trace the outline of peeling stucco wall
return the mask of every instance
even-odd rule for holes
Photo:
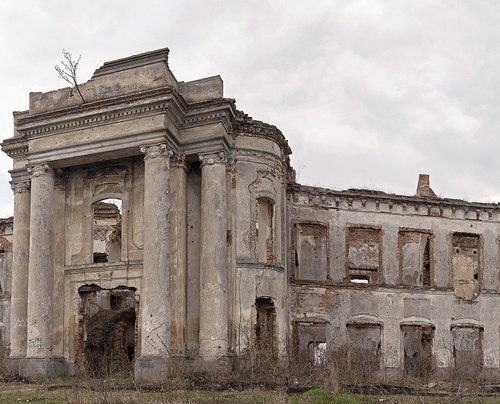
[[[500,343],[497,325],[494,320],[500,313],[498,304],[500,255],[497,240],[500,233],[500,212],[495,204],[471,204],[467,202],[427,197],[407,197],[362,190],[336,191],[297,185],[288,188],[289,242],[292,247],[298,238],[293,233],[297,223],[313,223],[327,230],[328,278],[311,280],[294,276],[290,282],[290,322],[314,321],[325,324],[327,348],[335,351],[356,343],[357,339],[349,336],[350,323],[380,329],[380,370],[384,375],[422,374],[420,367],[426,369],[431,365],[432,375],[441,375],[457,367],[453,354],[454,335],[456,327],[475,327],[481,330],[481,344],[476,344],[475,355],[482,360],[479,368],[490,374],[499,374],[500,357],[496,348]],[[418,352],[422,360],[416,365],[407,355],[409,351]],[[320,258],[307,262],[312,267],[324,265],[325,259]],[[367,277],[365,282],[352,283],[352,275]],[[290,260],[295,260],[295,248],[290,248]],[[413,336],[404,335],[410,331]]]

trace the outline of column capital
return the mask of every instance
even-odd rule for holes
[[[27,172],[30,174],[31,178],[43,176],[53,176],[54,174],[52,168],[47,164],[46,163],[42,164],[33,166],[27,168]]]
[[[163,143],[164,144],[149,145],[145,145],[140,147],[140,152],[144,154],[144,160],[149,159],[153,159],[159,157],[168,157],[172,155],[173,151],[169,149],[168,150],[167,144]]]
[[[11,188],[14,192],[14,194],[20,194],[18,193],[28,192],[30,189],[31,182],[29,181],[21,181],[17,182],[12,182],[11,184]]]
[[[228,161],[228,157],[226,153],[221,151],[222,152],[206,153],[199,154],[199,160],[201,161],[201,165],[203,166],[207,164],[209,165],[218,164],[222,164],[226,165]]]
[[[186,157],[184,153],[180,152],[175,152],[171,154],[170,165],[174,167],[186,168]]]

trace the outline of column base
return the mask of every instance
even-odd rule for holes
[[[135,360],[135,371],[134,369],[136,383],[142,385],[157,384],[167,381],[169,367],[168,364],[168,358],[156,356],[144,356]]]
[[[215,373],[228,372],[232,371],[233,367],[233,357],[229,355],[222,355],[224,356],[212,357],[204,357],[200,356],[193,358],[191,364],[191,368],[196,371],[200,371],[210,373]]]
[[[183,355],[178,355],[167,358],[155,356],[146,356],[138,358],[135,362],[135,380],[138,385],[157,385],[167,382],[169,378],[176,377],[186,377],[194,373],[203,372],[214,374],[219,374],[232,371],[232,358],[227,356],[211,359],[205,359],[201,357],[189,358]]]
[[[44,380],[52,378],[63,377],[67,376],[69,367],[67,361],[63,358],[24,358],[19,361],[19,375],[26,379],[35,381]]]
[[[6,372],[7,374],[18,375],[19,375],[19,370],[20,362],[26,358],[23,356],[10,356],[5,358],[3,362],[2,371]]]

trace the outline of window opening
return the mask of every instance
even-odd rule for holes
[[[452,327],[453,345],[453,354],[455,370],[461,377],[474,377],[479,374],[483,364],[483,329],[479,327],[462,326]]]
[[[362,276],[364,277],[359,279],[367,279],[369,283],[378,283],[379,276],[378,272],[381,266],[381,231],[375,228],[353,227],[347,228],[347,257],[348,275]]]
[[[274,206],[273,201],[268,198],[258,198],[256,202],[256,211],[257,215],[256,220],[256,253],[258,262],[272,264],[274,260]]]
[[[424,287],[430,287],[431,285],[431,281],[430,260],[430,239],[428,236],[425,241],[425,245],[423,259],[423,277],[422,282]]]
[[[432,286],[432,250],[431,246],[432,240],[432,236],[429,232],[408,229],[399,231],[400,274],[402,284],[414,287],[427,288]]]
[[[480,246],[480,238],[478,234],[458,233],[454,233],[452,238],[453,248],[452,262],[453,274],[453,283],[455,295],[459,298],[466,300],[474,300],[479,296],[480,290],[480,272],[481,266],[479,250]]]
[[[349,324],[347,327],[349,338],[349,363],[350,369],[364,376],[370,375],[372,371],[379,370],[380,368],[381,350],[381,329],[380,325],[372,324]]]
[[[369,280],[370,280],[369,276],[361,275],[351,275],[350,278],[350,282],[354,284],[369,284]]]
[[[296,223],[293,230],[295,263],[294,279],[302,280],[325,281],[328,277],[329,270],[328,251],[328,230],[326,226],[322,224],[310,223]]]
[[[311,341],[308,346],[309,348],[310,355],[311,361],[314,367],[320,367],[324,365],[325,364],[326,354],[326,342],[321,342]]]
[[[105,199],[93,204],[93,263],[117,262],[121,260],[122,228],[122,203],[121,199]]]

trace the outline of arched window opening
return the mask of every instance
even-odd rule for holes
[[[256,255],[258,262],[270,264],[274,263],[275,259],[274,252],[274,204],[272,200],[268,198],[258,198],[256,202]]]
[[[122,226],[122,203],[121,199],[104,199],[93,204],[93,263],[117,262],[121,260]]]

